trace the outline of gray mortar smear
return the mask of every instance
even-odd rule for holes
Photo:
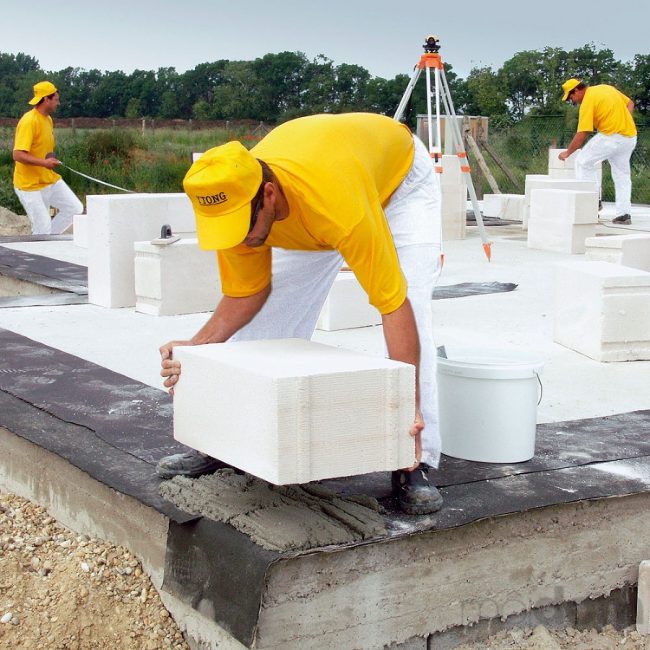
[[[160,484],[160,495],[184,511],[229,524],[252,539],[257,544],[266,549],[276,551],[306,550],[319,547],[357,542],[386,534],[386,525],[380,513],[381,507],[375,499],[365,496],[343,498],[318,484],[275,486],[248,474],[242,475],[230,469],[222,469],[213,474],[194,479],[179,476]]]

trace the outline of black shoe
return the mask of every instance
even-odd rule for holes
[[[421,515],[436,512],[442,507],[443,499],[436,487],[430,485],[428,475],[429,466],[422,462],[418,468],[410,472],[405,470],[399,470],[392,472],[392,484],[393,494],[397,497],[400,508],[405,514]]]
[[[164,457],[159,461],[156,467],[156,474],[163,479],[169,479],[175,476],[196,477],[213,472],[220,468],[229,467],[224,463],[211,457],[195,450],[188,451],[190,452],[176,454]]]
[[[622,224],[627,225],[631,224],[631,217],[629,214],[625,214],[612,219],[612,223],[618,224]]]

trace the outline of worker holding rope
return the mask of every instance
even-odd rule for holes
[[[416,411],[411,429],[394,433],[414,437],[416,464],[393,473],[392,487],[401,509],[408,514],[425,514],[441,508],[442,496],[429,481],[429,466],[437,467],[440,456],[431,298],[440,269],[440,182],[425,146],[403,125],[386,116],[358,113],[305,117],[283,123],[249,151],[236,141],[210,150],[195,162],[184,179],[184,188],[194,206],[200,247],[217,251],[224,296],[210,319],[191,340],[169,342],[161,347],[163,384],[172,390],[181,377],[180,363],[173,357],[174,346],[230,341],[287,338],[310,339],[329,291],[345,259],[381,316],[388,356],[416,366]],[[195,451],[163,458],[156,469],[161,477],[195,476],[216,470],[220,462]],[[238,434],[214,431],[214,435]]]
[[[15,162],[14,179],[14,189],[32,225],[32,234],[61,234],[71,225],[73,215],[83,213],[83,205],[62,178],[53,170],[62,163],[54,156],[55,140],[52,116],[59,105],[59,94],[57,88],[50,81],[42,81],[33,86],[34,97],[28,102],[35,107],[23,115],[16,128],[13,156]],[[50,210],[53,206],[58,212],[52,221],[50,214]]]

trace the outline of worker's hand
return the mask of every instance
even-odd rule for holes
[[[563,161],[567,159],[568,158],[570,154],[566,150],[561,152],[558,155],[559,160]]]
[[[43,160],[43,162],[42,166],[46,168],[51,170],[60,165],[61,163],[62,162],[55,157],[48,157]]]
[[[160,375],[165,378],[163,385],[170,390],[169,392],[172,396],[174,392],[174,387],[177,383],[180,377],[181,369],[180,362],[173,359],[173,351],[174,347],[179,346],[192,345],[192,342],[188,340],[175,340],[167,343],[160,347],[159,350],[161,357],[161,368]]]
[[[417,468],[421,461],[422,453],[422,449],[421,434],[425,425],[422,415],[418,408],[414,422],[409,431],[409,435],[415,439],[415,464],[408,469],[408,471],[412,471]]]

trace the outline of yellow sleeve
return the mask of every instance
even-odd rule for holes
[[[16,128],[14,144],[14,150],[25,151],[30,152],[32,145],[34,136],[33,129],[33,122],[22,117]]]
[[[364,216],[355,224],[350,232],[340,240],[336,246],[368,295],[370,304],[374,306],[383,314],[391,313],[402,305],[407,295],[407,282],[401,270],[391,233],[378,198],[368,196],[368,205]]]
[[[233,248],[217,252],[223,294],[232,297],[244,297],[256,294],[270,284],[272,269],[272,256],[270,247],[249,248],[243,244]]]

